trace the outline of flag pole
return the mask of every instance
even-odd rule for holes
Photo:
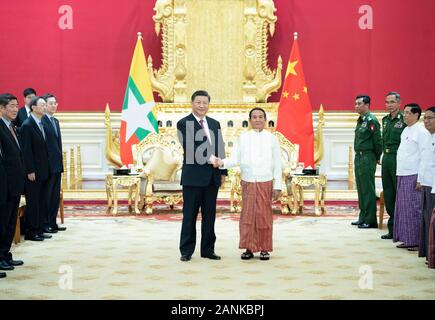
[[[138,32],[137,35],[138,38],[142,40],[143,38],[142,37],[142,33],[140,32]]]
[[[294,40],[297,40],[298,36],[298,32],[294,32],[293,36],[294,34]]]

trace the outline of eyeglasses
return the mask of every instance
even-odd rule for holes
[[[423,121],[430,121],[434,119],[435,117],[435,116],[424,116],[423,119]]]

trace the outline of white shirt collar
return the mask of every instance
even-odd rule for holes
[[[32,117],[38,125],[40,124],[42,119],[38,119],[33,113],[30,113],[30,117],[31,115]]]
[[[7,127],[9,127],[11,123],[11,122],[6,119],[2,117],[0,118],[3,120]]]
[[[198,122],[199,124],[199,121],[202,119],[200,118],[193,113],[192,114]],[[204,120],[205,123],[207,123],[206,116],[204,116],[202,120]]]

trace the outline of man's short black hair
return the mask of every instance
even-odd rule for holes
[[[420,118],[422,111],[421,107],[416,103],[411,103],[407,104],[403,107],[405,108],[409,107],[412,114],[418,114],[418,118],[416,119],[420,119]]]
[[[207,91],[203,90],[198,90],[193,93],[191,97],[191,101],[193,102],[197,96],[205,96],[207,97],[209,102],[211,101],[210,95],[209,95]]]
[[[388,92],[385,97],[389,96],[391,95],[395,97],[396,101],[400,101],[401,99],[401,97],[399,93],[395,91],[390,91],[392,92]]]
[[[430,111],[434,113],[435,113],[435,106],[430,106],[432,107],[428,107],[425,111]]]
[[[56,98],[53,94],[49,93],[47,93],[41,97],[43,98],[46,102],[48,98],[53,98],[57,99]]]
[[[26,97],[31,94],[32,94],[36,95],[36,91],[32,88],[26,88],[23,92],[23,96]]]
[[[362,98],[362,100],[364,104],[368,104],[370,107],[370,103],[371,101],[370,96],[366,95],[359,95],[354,99],[357,100]]]
[[[251,111],[250,109],[249,115],[249,119],[251,119],[252,113],[255,111],[259,111],[263,112],[264,118],[264,119],[268,118],[266,117],[266,113],[265,110],[259,107],[257,107],[253,108]]]
[[[11,100],[16,100],[18,101],[17,97],[9,93],[5,93],[0,95],[0,105],[6,107],[7,103],[8,105]]]
[[[36,106],[39,99],[41,99],[46,100],[41,96],[36,96],[32,98],[29,104],[29,109],[30,107],[31,112],[33,112],[33,106]]]

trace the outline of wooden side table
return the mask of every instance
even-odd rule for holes
[[[292,214],[303,213],[304,198],[303,194],[304,190],[304,187],[315,185],[315,197],[314,199],[315,213],[317,215],[326,214],[325,205],[326,179],[326,175],[317,175],[313,176],[309,175],[296,175],[292,174],[289,178],[291,181],[291,190],[293,198],[293,203]]]
[[[112,208],[112,214],[115,215],[118,213],[118,204],[117,187],[120,186],[124,187],[128,187],[128,202],[129,210],[131,213],[132,209],[131,205],[133,198],[133,192],[134,194],[134,213],[139,214],[140,212],[138,208],[139,196],[140,189],[141,179],[139,175],[120,176],[110,175],[106,175],[106,191],[108,203],[108,209],[111,210]]]

